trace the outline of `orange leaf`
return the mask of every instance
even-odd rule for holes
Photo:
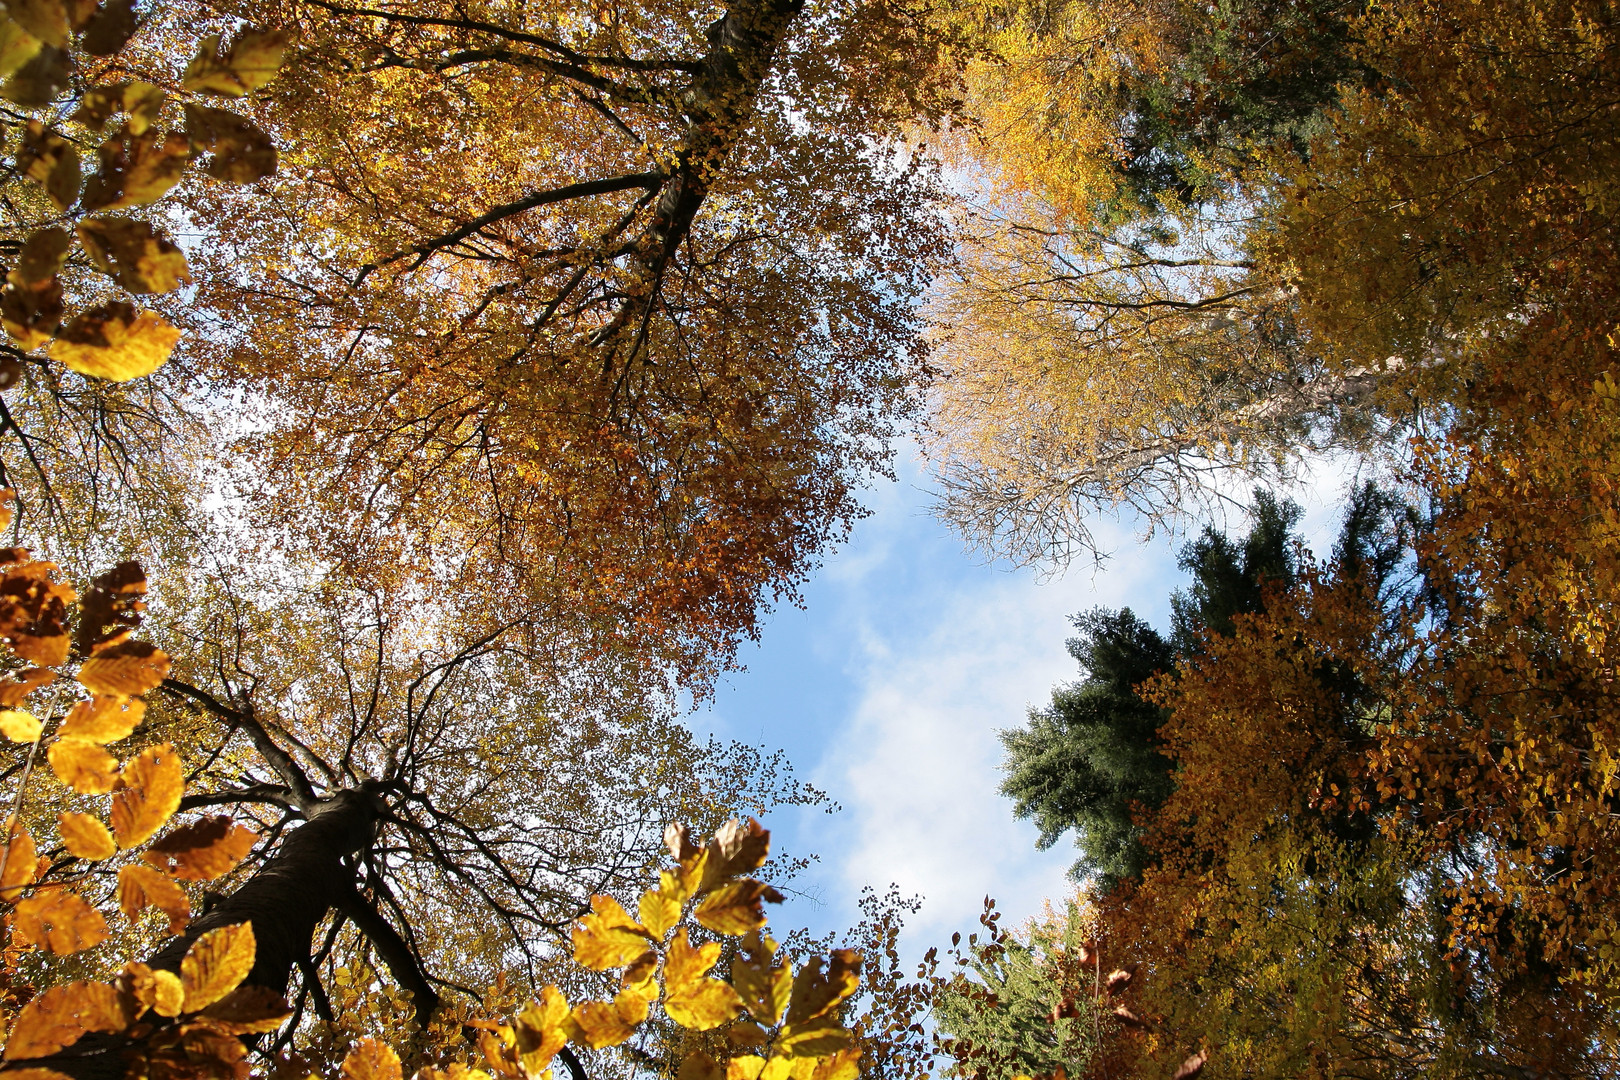
[[[47,752],[52,768],[59,780],[80,794],[104,794],[111,791],[117,782],[117,761],[99,745],[77,739],[58,739],[50,745]]]
[[[38,876],[38,856],[32,836],[23,825],[14,825],[3,876],[0,880],[0,899],[15,900],[19,889],[34,882]]]
[[[103,915],[77,894],[60,887],[42,890],[16,904],[14,939],[59,955],[68,955],[93,947],[109,935]]]
[[[128,1025],[116,989],[100,982],[74,981],[47,990],[27,1004],[19,1013],[1,1057],[7,1061],[44,1057],[74,1043],[86,1033],[94,1031],[113,1033],[121,1031]]]
[[[90,860],[102,860],[110,857],[117,852],[116,843],[107,828],[97,817],[86,813],[66,812],[60,815],[59,828],[65,847],[73,856]]]
[[[292,1010],[282,995],[266,987],[249,985],[241,986],[203,1011],[202,1015],[214,1024],[226,1028],[232,1034],[264,1033],[275,1030],[290,1015]]]
[[[180,1015],[184,1002],[184,992],[179,976],[171,971],[151,968],[141,962],[129,962],[119,975],[117,983],[121,993],[138,1003],[140,1010],[151,1009],[161,1016],[174,1017]]]
[[[74,739],[100,744],[105,744],[127,737],[143,720],[146,703],[137,699],[127,699],[117,695],[99,695],[90,701],[77,703],[69,713],[58,733],[62,739]]]
[[[132,696],[144,693],[160,685],[170,670],[170,657],[146,641],[119,640],[97,646],[92,656],[84,662],[77,676],[78,681],[96,694]]]
[[[236,824],[227,816],[211,816],[175,829],[151,844],[143,854],[143,859],[174,877],[183,880],[213,880],[230,871],[252,848],[258,837],[252,830]]]
[[[181,964],[181,978],[185,993],[185,1011],[192,1012],[208,1007],[238,987],[252,968],[256,951],[256,944],[251,923],[244,922],[211,930],[203,934],[193,942]]]
[[[118,896],[120,906],[126,917],[133,921],[146,907],[155,907],[169,916],[169,934],[180,934],[185,928],[190,916],[189,902],[183,889],[170,878],[148,867],[137,865],[121,867],[118,874]]]
[[[366,1038],[359,1041],[347,1056],[341,1068],[342,1074],[349,1080],[402,1080],[402,1070],[400,1060],[394,1050],[372,1038]]]
[[[0,682],[0,707],[11,708],[18,707],[32,691],[49,684],[55,680],[57,674],[49,669],[36,667],[23,670],[17,679],[8,678]]]
[[[111,812],[112,830],[121,848],[127,849],[142,843],[154,834],[177,810],[184,788],[184,780],[179,756],[172,746],[165,744],[144,751],[125,765],[121,773],[124,786],[114,797]]]

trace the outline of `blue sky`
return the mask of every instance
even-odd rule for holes
[[[778,844],[796,854],[817,853],[822,861],[794,884],[801,893],[772,913],[773,925],[834,932],[857,921],[860,888],[896,886],[923,899],[923,909],[909,921],[904,951],[912,957],[974,925],[985,895],[994,895],[1010,926],[1040,911],[1044,898],[1065,896],[1073,850],[1066,839],[1047,852],[1036,851],[1034,827],[1013,818],[1009,802],[999,795],[1000,728],[1020,724],[1030,706],[1046,702],[1054,685],[1078,676],[1066,649],[1070,615],[1096,606],[1129,607],[1162,628],[1168,622],[1168,596],[1185,581],[1173,554],[1185,538],[1160,535],[1144,543],[1142,523],[1132,519],[1102,522],[1112,556],[1100,571],[1087,562],[1044,581],[1035,571],[982,564],[928,510],[927,479],[911,454],[902,453],[899,481],[870,489],[864,502],[874,511],[807,584],[804,609],[778,610],[765,624],[759,644],[742,649],[745,670],[733,676],[691,721],[698,731],[786,750],[798,771],[842,806],[837,813],[789,810],[767,820]],[[1307,510],[1303,529],[1317,551],[1335,530],[1342,473],[1328,468],[1293,497]]]

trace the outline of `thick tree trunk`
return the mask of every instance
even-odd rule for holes
[[[287,834],[276,852],[252,878],[205,914],[192,920],[185,933],[173,939],[146,960],[150,967],[178,972],[187,950],[199,935],[217,927],[245,922],[252,924],[257,945],[255,964],[244,983],[285,993],[293,965],[309,959],[315,929],[331,909],[352,905],[356,894],[355,870],[343,860],[367,849],[375,837],[377,821],[387,805],[369,783],[316,803],[308,821]],[[45,1066],[79,1080],[117,1080],[123,1076],[122,1038],[91,1035],[54,1056],[20,1064]]]

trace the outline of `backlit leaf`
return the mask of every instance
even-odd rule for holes
[[[792,968],[785,960],[780,964],[773,964],[777,944],[770,938],[755,932],[745,937],[731,965],[732,982],[751,1015],[763,1024],[774,1025],[787,1007],[792,989]]]
[[[118,778],[118,761],[98,744],[78,739],[56,739],[48,748],[48,758],[55,774],[63,783],[82,794],[104,794],[113,790]]]
[[[607,895],[594,895],[592,899],[592,913],[584,916],[571,932],[575,960],[590,969],[600,971],[626,965],[648,950],[650,935],[632,919],[617,900]]]
[[[791,1001],[786,1017],[787,1025],[803,1025],[807,1020],[826,1015],[859,988],[860,955],[851,949],[832,950],[830,962],[823,974],[821,957],[812,957],[794,981]]]
[[[107,984],[87,981],[74,981],[48,989],[24,1006],[18,1014],[3,1052],[3,1060],[12,1061],[47,1056],[78,1041],[84,1034],[94,1031],[113,1033],[124,1030],[126,1019],[115,989]]]
[[[192,153],[190,140],[176,131],[165,134],[149,129],[137,135],[126,129],[104,142],[98,149],[99,167],[84,181],[83,204],[89,210],[115,209],[123,207],[147,205],[159,199],[177,184]],[[162,292],[168,289],[135,289],[120,280],[120,284],[134,292]]]
[[[136,1003],[135,1015],[150,1008],[161,1016],[170,1017],[179,1016],[184,1004],[184,990],[179,976],[171,971],[151,968],[140,962],[127,963],[116,981],[121,993]]]
[[[202,1015],[215,1024],[225,1027],[231,1034],[263,1033],[276,1030],[293,1011],[282,995],[266,987],[249,985],[239,987],[204,1010]]]
[[[679,874],[666,870],[660,873],[659,888],[646,891],[639,901],[638,912],[640,922],[655,939],[661,940],[672,926],[679,921],[683,905],[688,893]]]
[[[74,589],[54,579],[57,568],[54,563],[30,559],[26,550],[14,548],[0,551],[0,566],[5,569],[0,581],[0,635],[10,640],[14,652],[37,666],[54,667],[64,662],[67,655],[67,604],[75,599]]]
[[[184,790],[184,779],[179,755],[168,743],[145,750],[125,764],[120,774],[123,785],[114,796],[111,809],[112,831],[120,846],[127,849],[144,842],[168,821],[177,809]]]
[[[707,1052],[699,1050],[688,1054],[683,1060],[678,1073],[677,1080],[725,1080],[726,1072]]]
[[[78,681],[96,694],[134,696],[156,688],[169,673],[171,662],[167,654],[145,641],[120,640],[98,646],[91,657],[83,663],[77,676]]]
[[[784,1027],[777,1037],[775,1048],[777,1053],[787,1057],[818,1057],[830,1055],[852,1047],[854,1038],[853,1033],[840,1025],[834,1017],[822,1016],[797,1024],[790,1024]]]
[[[147,585],[146,576],[139,562],[125,561],[93,579],[80,600],[79,618],[75,639],[75,651],[82,656],[89,656],[101,645],[113,641],[124,640],[140,625]]]
[[[0,735],[13,742],[22,743],[31,743],[38,739],[43,729],[43,723],[26,711],[15,709],[0,709]]]
[[[212,156],[203,166],[205,172],[220,179],[239,184],[253,183],[276,172],[277,163],[276,149],[269,136],[249,121],[228,110],[188,104],[185,108],[186,124],[185,132],[194,150],[211,152]]]
[[[241,33],[222,56],[219,51],[219,37],[214,35],[204,39],[198,53],[185,70],[182,81],[185,88],[192,91],[238,97],[263,86],[273,79],[281,64],[287,41],[286,35],[280,32],[262,32],[249,30]]]
[[[114,218],[90,218],[79,223],[77,231],[86,251],[97,268],[113,277],[116,283],[130,292],[138,294],[155,294],[169,292],[190,281],[189,271],[183,253],[148,222]]]
[[[8,16],[32,35],[57,48],[66,47],[70,26],[67,12],[60,0],[8,0],[6,7]]]
[[[168,934],[182,933],[190,918],[189,900],[181,886],[160,872],[143,865],[128,865],[120,868],[118,875],[118,897],[120,908],[128,919],[134,921],[145,908],[152,907],[164,912],[169,917]]]
[[[766,1064],[764,1059],[756,1055],[742,1055],[731,1059],[727,1064],[726,1071],[726,1080],[758,1080]]]
[[[251,923],[244,922],[211,930],[198,937],[189,948],[181,964],[181,979],[185,994],[185,1011],[192,1012],[203,1009],[235,990],[253,967],[256,945]],[[398,1065],[395,1057],[396,1080]]]
[[[733,935],[740,935],[763,926],[766,920],[762,907],[763,902],[779,903],[784,898],[777,890],[751,878],[746,878],[721,887],[708,895],[696,908],[694,916],[701,925],[718,933]]]
[[[23,246],[16,264],[7,275],[7,281],[19,287],[31,289],[49,283],[63,267],[72,239],[65,229],[57,226],[37,230],[31,234]]]
[[[859,1059],[861,1052],[858,1047],[840,1051],[818,1062],[811,1076],[811,1080],[857,1080],[860,1074]]]
[[[48,355],[75,371],[112,381],[125,381],[148,374],[166,363],[180,333],[153,311],[136,312],[132,305],[122,301],[113,301],[84,311],[74,318],[52,344]]]
[[[647,1004],[642,998],[631,996],[627,1008],[621,1008],[620,998],[627,997],[621,993],[613,1002],[584,1002],[573,1010],[573,1018],[584,1042],[593,1049],[619,1045],[634,1035],[638,1022],[646,1016]],[[635,1015],[639,1006],[640,1016]]]
[[[0,899],[15,901],[19,888],[33,883],[38,877],[38,856],[32,836],[24,825],[14,824],[11,831],[11,837],[3,874],[0,878]]]
[[[26,697],[35,690],[54,682],[57,676],[55,672],[44,668],[30,668],[22,671],[17,679],[0,679],[0,707],[15,708],[22,704]]]
[[[64,50],[46,43],[0,87],[0,97],[26,108],[37,108],[49,105],[69,86],[72,76],[71,56]],[[53,192],[53,198],[64,208],[71,203],[72,199],[60,200]]]
[[[258,837],[252,830],[236,824],[228,816],[211,816],[177,828],[148,846],[142,857],[154,866],[181,880],[213,880],[230,871],[252,848]]]
[[[345,1059],[341,1068],[342,1075],[350,1080],[402,1080],[402,1070],[400,1060],[394,1050],[372,1038],[360,1039]]]
[[[0,77],[9,77],[36,55],[45,44],[10,18],[0,17]]]
[[[61,738],[104,744],[124,739],[141,723],[147,706],[141,699],[102,694],[89,701],[78,702],[69,713],[58,732]]]
[[[15,932],[17,940],[59,955],[69,955],[93,947],[108,936],[107,926],[101,913],[87,903],[78,894],[59,887],[44,889],[18,902],[15,909]]]
[[[531,1002],[517,1014],[513,1025],[519,1062],[529,1075],[538,1076],[546,1069],[554,1056],[567,1042],[573,1030],[570,1007],[562,992],[552,984],[543,989],[539,1002]]]
[[[704,977],[718,959],[720,952],[719,942],[711,942],[695,949],[690,946],[685,929],[681,927],[671,941],[665,963],[665,1010],[677,1023],[695,1030],[708,1030],[732,1020],[743,1008],[743,1002],[729,984]]]
[[[65,812],[60,815],[59,829],[63,842],[69,853],[78,858],[97,860],[109,858],[117,851],[116,843],[105,825],[96,817],[90,814],[74,812]]]

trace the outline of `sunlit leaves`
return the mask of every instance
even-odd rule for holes
[[[720,946],[716,941],[694,948],[689,943],[683,927],[678,930],[668,949],[665,966],[665,1011],[678,1023],[695,1030],[708,1030],[730,1021],[743,1009],[743,1001],[728,983],[704,977],[719,958]]]
[[[58,737],[63,740],[77,740],[103,745],[127,737],[143,720],[146,704],[138,699],[130,699],[117,694],[99,694],[92,700],[75,703],[58,732]]]
[[[196,150],[211,152],[211,156],[203,167],[205,172],[220,179],[239,184],[254,183],[276,171],[276,152],[270,137],[250,122],[228,110],[189,104],[185,107],[186,135]]]
[[[143,751],[124,766],[120,776],[123,785],[114,796],[111,813],[112,831],[120,846],[127,849],[143,843],[168,821],[178,808],[184,787],[184,779],[178,754],[169,744]]]
[[[15,548],[0,551],[0,635],[8,639],[17,655],[39,666],[52,667],[66,661],[69,640],[67,632],[67,604],[73,601],[76,594],[70,586],[55,580],[57,567],[49,562],[32,560],[24,549]]]
[[[753,879],[743,879],[724,886],[710,893],[696,908],[694,916],[700,924],[719,933],[734,935],[744,934],[763,925],[766,920],[762,906],[764,901],[779,902],[783,899],[778,891]]]
[[[15,909],[15,941],[61,955],[72,954],[92,947],[108,937],[108,929],[102,914],[77,894],[61,887],[43,889],[17,903]]]
[[[521,1010],[514,1019],[515,1047],[520,1065],[529,1075],[538,1076],[546,1069],[556,1053],[566,1045],[574,1029],[569,1006],[561,991],[549,984],[543,990],[539,1001],[530,1003]]]
[[[732,964],[732,981],[749,1013],[762,1024],[775,1025],[787,1007],[793,986],[792,970],[786,959],[776,960],[776,943],[769,937],[755,932],[745,937]]]
[[[49,355],[75,371],[113,381],[125,381],[148,374],[167,362],[180,333],[153,311],[137,311],[127,302],[113,301],[90,309],[74,317],[52,344]]]
[[[99,645],[81,667],[77,677],[80,683],[97,695],[120,696],[134,696],[156,688],[168,674],[171,662],[167,655],[148,643],[134,640],[118,640]]]
[[[30,713],[22,710],[14,709],[2,709],[0,713],[0,734],[10,741],[20,743],[31,743],[39,738],[43,729],[41,721]]]
[[[628,964],[648,950],[650,937],[646,930],[632,919],[617,900],[607,895],[592,896],[592,913],[584,917],[574,928],[572,933],[574,957],[577,962],[593,970],[603,971]]]
[[[10,830],[10,841],[4,853],[4,869],[0,876],[0,900],[15,901],[19,889],[37,880],[39,874],[38,857],[33,837],[24,825],[13,823]]]
[[[109,858],[117,852],[117,845],[111,833],[101,821],[93,815],[76,812],[64,812],[59,818],[59,831],[65,847],[72,856],[90,860],[100,860]]]
[[[177,184],[191,156],[190,140],[176,131],[165,134],[149,129],[139,134],[126,130],[105,141],[98,149],[99,167],[84,183],[82,202],[87,210],[101,210],[150,204],[159,199]],[[120,279],[119,285],[130,287]]]
[[[189,1012],[203,1009],[229,994],[245,979],[254,962],[256,946],[251,923],[242,923],[211,930],[199,936],[189,948],[181,963],[181,979],[185,995],[185,1010]]]
[[[83,794],[103,794],[112,791],[118,779],[118,761],[99,744],[79,739],[58,739],[50,745],[47,752],[49,761],[58,779],[72,789]]]
[[[366,1038],[359,1041],[343,1062],[341,1071],[346,1080],[402,1080],[402,1072],[400,1059],[393,1049],[371,1038]]]
[[[113,987],[97,982],[75,981],[48,989],[26,1005],[17,1016],[3,1052],[4,1061],[12,1061],[46,1056],[73,1044],[88,1032],[115,1032],[123,1030],[127,1023],[116,992]]]
[[[184,890],[174,881],[165,875],[149,867],[136,864],[121,867],[118,873],[118,902],[127,919],[134,921],[148,907],[156,908],[168,917],[168,932],[173,935],[182,932],[190,919],[190,905]]]
[[[119,976],[118,983],[121,990],[129,995],[143,1009],[151,1009],[161,1016],[174,1017],[181,1013],[184,1003],[184,990],[179,976],[173,972],[160,969],[155,970],[140,962],[130,962]]]
[[[286,35],[279,32],[260,32],[248,30],[240,34],[222,55],[219,50],[220,40],[217,35],[204,39],[198,52],[184,72],[183,83],[186,89],[231,97],[239,97],[263,86],[273,79],[281,64],[287,41]]]

